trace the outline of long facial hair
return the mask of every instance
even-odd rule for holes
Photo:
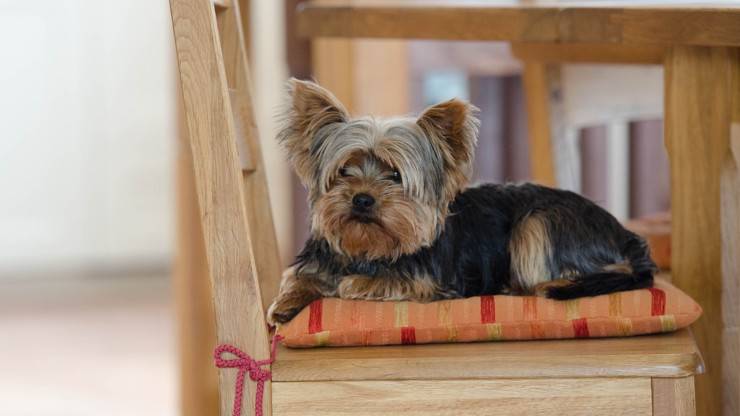
[[[336,252],[350,257],[370,260],[383,258],[394,259],[432,244],[443,228],[449,203],[468,182],[479,121],[474,116],[475,108],[459,100],[451,100],[429,108],[418,118],[375,119],[370,117],[351,119],[345,109],[332,94],[312,82],[291,80],[288,85],[291,98],[278,139],[287,150],[297,174],[309,192],[312,232],[315,238],[324,238]],[[352,198],[360,193],[370,195],[375,202],[370,212],[358,217],[353,211]],[[395,170],[400,180],[390,177]]]
[[[422,198],[411,198],[402,183],[397,183],[389,177],[394,170],[373,155],[364,151],[358,151],[343,167],[346,176],[336,176],[331,180],[326,192],[321,193],[314,204],[312,211],[312,231],[315,237],[325,238],[336,251],[350,257],[368,259],[393,258],[416,251],[419,247],[431,244],[438,232],[437,228],[443,220],[438,209],[429,203],[424,203]],[[375,201],[371,210],[358,215],[353,208],[352,199],[357,193],[371,196]]]

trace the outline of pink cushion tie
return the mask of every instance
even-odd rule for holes
[[[269,359],[261,360],[254,360],[247,354],[234,346],[225,344],[219,345],[214,352],[214,358],[216,367],[221,368],[239,368],[235,386],[235,395],[232,416],[240,416],[241,412],[245,375],[248,371],[251,380],[257,383],[255,395],[255,416],[263,416],[263,403],[264,385],[265,381],[271,380],[271,374],[270,370],[263,369],[262,366],[272,364],[275,359],[277,343],[284,337],[276,334],[273,338],[271,344],[271,353]],[[224,353],[229,353],[238,358],[228,359],[222,358]]]

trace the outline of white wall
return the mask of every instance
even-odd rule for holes
[[[0,277],[17,276],[27,271],[73,269],[92,266],[115,267],[152,262],[166,264],[171,255],[173,224],[173,189],[171,176],[175,128],[173,48],[168,3],[164,1],[138,0],[115,1],[55,0],[20,1],[0,0]]]

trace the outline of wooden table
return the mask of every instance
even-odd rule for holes
[[[740,6],[705,2],[675,7],[648,1],[596,3],[588,2],[564,2],[368,0],[308,2],[299,13],[299,32],[313,38],[381,38],[509,41],[521,45],[553,45],[542,50],[556,53],[562,48],[578,55],[578,48],[645,49],[648,61],[659,48],[665,72],[665,141],[671,162],[673,230],[672,239],[672,273],[674,282],[701,303],[705,315],[693,328],[709,372],[697,379],[698,413],[704,415],[740,415],[740,300],[740,181],[738,169],[740,162]]]

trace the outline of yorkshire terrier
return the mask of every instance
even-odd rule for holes
[[[315,83],[292,79],[288,84],[291,102],[277,138],[287,152],[299,179],[308,188],[311,220],[311,236],[292,267],[284,274],[279,293],[267,313],[270,324],[285,323],[311,302],[322,297],[353,299],[428,302],[436,300],[495,294],[536,295],[560,300],[651,287],[656,269],[644,240],[621,226],[614,216],[576,193],[530,184],[491,184],[468,188],[479,126],[475,107],[456,98],[430,107],[417,118],[352,118],[341,103],[329,92]]]

